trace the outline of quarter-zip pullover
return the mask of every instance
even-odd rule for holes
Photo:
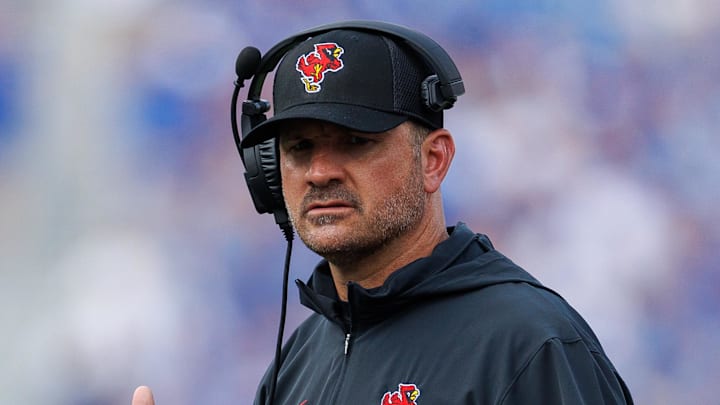
[[[379,288],[365,289],[354,283],[348,284],[348,302],[339,301],[327,262],[321,261],[306,284],[297,280],[301,302],[314,312],[289,338],[283,349],[275,404],[266,404],[270,373],[266,373],[256,395],[255,405],[405,405],[632,404],[630,393],[588,325],[567,302],[495,249],[486,236],[473,233],[464,223],[448,229],[450,237],[438,245],[430,256],[419,259],[397,270]]]

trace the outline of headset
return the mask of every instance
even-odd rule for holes
[[[445,50],[429,37],[403,26],[377,21],[354,20],[318,26],[289,37],[275,45],[263,57],[256,47],[245,47],[236,58],[237,78],[231,102],[231,123],[234,139],[245,168],[244,176],[257,213],[272,213],[287,241],[282,290],[282,300],[272,377],[267,395],[267,404],[273,404],[281,362],[281,352],[286,314],[289,265],[292,249],[293,231],[282,193],[277,137],[244,149],[241,144],[242,138],[267,119],[265,114],[270,108],[270,103],[260,97],[266,75],[275,69],[285,54],[306,39],[336,29],[363,31],[389,37],[413,50],[434,73],[424,80],[419,90],[427,108],[437,112],[451,108],[459,96],[465,93],[463,81],[454,63]],[[244,81],[252,78],[248,91],[247,99],[242,104],[241,127],[242,133],[241,137],[237,121],[237,100]]]
[[[237,122],[237,100],[244,81],[253,77],[248,90],[247,100],[242,103],[241,127],[243,137],[267,119],[265,114],[270,108],[270,103],[260,97],[265,79],[268,73],[274,70],[286,53],[308,38],[337,29],[364,31],[388,37],[408,46],[423,60],[434,73],[427,77],[419,90],[427,107],[435,112],[451,108],[459,96],[465,93],[463,81],[455,64],[446,51],[430,37],[406,27],[379,21],[352,20],[324,25],[300,32],[276,44],[261,58],[259,49],[252,47],[245,47],[237,57],[236,66],[237,78],[231,104],[231,121],[234,139],[245,168],[245,179],[256,210],[260,213],[273,213],[276,222],[288,238],[293,233],[283,197],[279,166],[279,154],[276,137],[249,148],[242,148],[240,135]]]

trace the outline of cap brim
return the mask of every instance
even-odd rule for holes
[[[295,119],[312,119],[319,120],[345,127],[354,131],[373,133],[385,132],[408,120],[408,116],[380,111],[360,106],[354,105],[331,103],[312,103],[302,104],[288,108],[265,121],[243,136],[241,143],[241,148],[250,148],[279,134],[274,129],[279,122]]]

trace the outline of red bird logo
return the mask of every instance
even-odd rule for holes
[[[398,391],[385,393],[382,399],[381,405],[417,405],[416,401],[420,394],[420,391],[415,384],[398,384]]]
[[[297,59],[296,70],[302,74],[301,80],[305,85],[306,92],[311,93],[318,93],[321,89],[320,83],[324,80],[326,72],[337,72],[343,68],[343,62],[340,58],[344,51],[342,48],[335,43],[321,43],[314,45],[314,51],[306,55],[302,55]]]

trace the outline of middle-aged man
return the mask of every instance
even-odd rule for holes
[[[391,32],[344,27],[299,39],[285,54],[276,71],[274,82],[274,116],[244,134],[241,147],[250,148],[267,139],[276,140],[284,201],[296,232],[306,245],[323,258],[307,283],[299,282],[301,302],[314,312],[285,342],[275,382],[272,364],[258,388],[255,405],[319,405],[342,404],[377,405],[500,404],[632,404],[631,395],[589,326],[567,302],[495,249],[486,235],[475,233],[462,223],[447,227],[440,189],[456,151],[453,137],[443,124],[443,113],[427,106],[427,79],[435,74],[427,56]],[[134,405],[153,403],[148,388],[137,389]]]

